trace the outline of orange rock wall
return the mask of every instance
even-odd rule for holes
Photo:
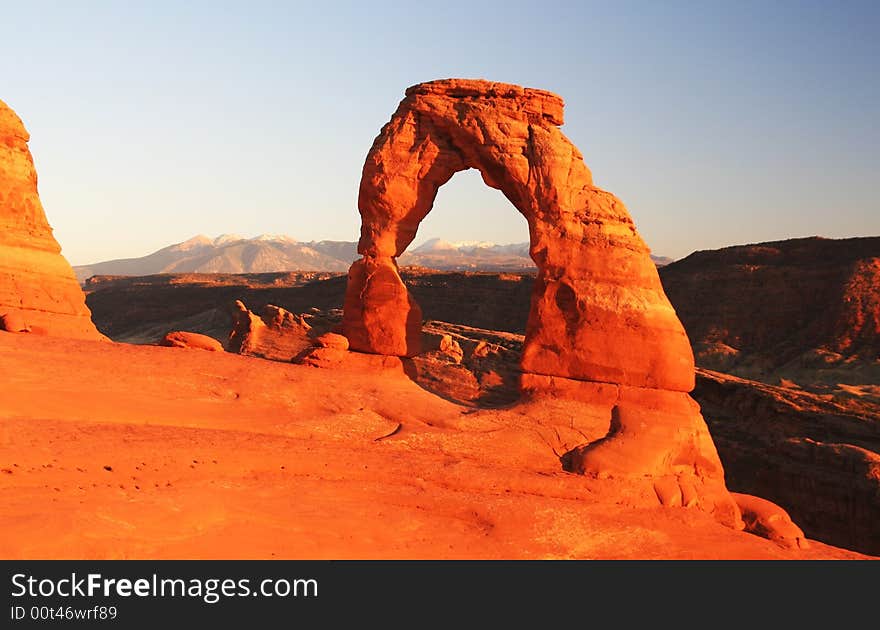
[[[6,104],[0,101],[0,314],[12,313],[24,320],[33,332],[76,338],[103,338],[92,323],[89,310],[71,267],[60,252],[60,247],[53,236],[37,192],[37,176],[28,146],[29,135],[20,119]]]

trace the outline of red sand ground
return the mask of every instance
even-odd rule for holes
[[[553,446],[552,416],[565,413],[564,404],[479,410],[454,404],[420,388],[397,367],[381,367],[381,358],[355,354],[345,367],[328,370],[196,350],[52,339],[33,335],[0,333],[0,368],[4,388],[0,403],[0,558],[810,558],[857,558],[865,556],[813,542],[809,550],[786,550],[753,535],[724,528],[698,509],[632,507],[614,480],[599,481],[563,472]]]

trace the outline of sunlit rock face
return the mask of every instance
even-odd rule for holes
[[[413,85],[366,155],[358,202],[361,216],[360,259],[350,267],[342,327],[353,351],[413,357],[420,352],[422,313],[400,278],[396,261],[415,237],[419,224],[432,208],[438,189],[457,172],[475,167],[487,185],[500,190],[529,223],[530,254],[538,268],[521,360],[523,396],[527,399],[568,398],[583,402],[585,411],[609,419],[609,434],[571,449],[560,460],[567,471],[598,476],[652,480],[651,500],[670,506],[700,506],[731,527],[743,527],[740,512],[724,485],[724,471],[698,406],[687,394],[694,387],[694,362],[688,338],[663,289],[650,253],[622,202],[612,194],[597,188],[579,150],[558,130],[563,121],[563,99],[549,92],[487,81],[451,79]]]
[[[89,310],[71,267],[62,255],[47,220],[37,192],[37,176],[28,146],[29,135],[19,117],[0,100],[0,314],[21,321],[30,332],[64,337],[94,339],[103,338],[92,323]]]
[[[461,169],[478,168],[486,184],[501,191],[529,223],[531,252],[539,271],[532,301],[522,365],[525,372],[642,387],[690,391],[694,384],[692,352],[683,328],[664,293],[654,264],[623,203],[611,194],[596,187],[579,151],[558,129],[563,121],[563,99],[546,91],[476,80],[441,80],[413,86],[376,139],[366,159],[358,197],[362,223],[359,251],[364,257],[351,268],[345,325],[353,349],[383,354],[410,355],[418,353],[418,308],[401,283],[395,261],[413,240],[420,223],[431,209],[438,189]]]
[[[457,172],[475,167],[487,185],[500,190],[529,223],[531,256],[538,268],[521,360],[523,393],[527,398],[564,397],[580,400],[611,421],[609,435],[566,452],[562,465],[569,471],[604,476],[653,478],[655,498],[665,505],[700,505],[731,526],[742,527],[739,511],[724,485],[722,466],[699,409],[687,393],[694,387],[694,361],[687,335],[665,294],[650,253],[621,200],[596,186],[579,150],[562,134],[563,100],[551,92],[479,80],[448,79],[411,86],[368,152],[358,193],[362,224],[358,251],[363,257],[350,267],[342,327],[353,351],[412,357],[420,352],[422,313],[400,278],[396,260],[414,240],[419,224],[432,208],[438,189]]]

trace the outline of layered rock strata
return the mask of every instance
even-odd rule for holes
[[[38,195],[36,170],[28,147],[29,135],[19,117],[0,100],[0,314],[20,322],[32,332],[72,338],[103,339],[91,320],[84,296],[75,278],[73,270],[61,253],[61,249],[54,237]]]
[[[296,315],[280,307],[269,304],[264,307],[260,315],[253,313],[238,299],[232,309],[232,326],[226,345],[227,349],[234,353],[284,361],[289,361],[305,349],[311,347],[313,334],[312,327],[303,315]]]

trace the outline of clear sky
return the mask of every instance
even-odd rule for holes
[[[808,235],[835,237],[880,234],[880,70],[880,2],[537,2],[237,2],[29,2],[3,3],[0,42],[0,97],[18,112],[31,132],[43,203],[66,256],[73,264],[140,255],[196,235],[286,233],[298,239],[357,240],[357,190],[365,153],[410,84],[446,77],[484,78],[552,90],[566,99],[566,135],[581,149],[598,185],[622,198],[654,253],[680,258],[696,249]],[[525,222],[498,191],[486,188],[474,172],[465,172],[444,186],[417,239],[528,241]]]

